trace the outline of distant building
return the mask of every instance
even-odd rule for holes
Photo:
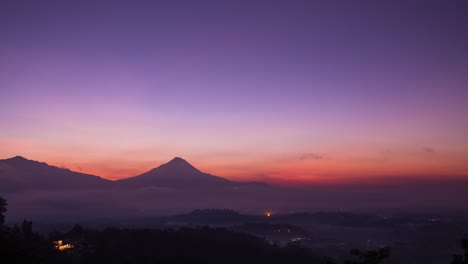
[[[74,248],[75,247],[71,244],[67,243],[68,244],[63,244],[63,240],[57,240],[53,242],[56,249],[60,250],[61,251],[62,251]]]

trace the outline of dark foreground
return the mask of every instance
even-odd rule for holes
[[[77,224],[69,231],[53,232],[38,234],[33,231],[33,225],[31,221],[24,220],[21,224],[5,225],[6,200],[0,198],[0,257],[13,263],[126,263],[285,263],[334,263],[357,264],[400,263],[399,258],[393,256],[391,248],[386,246],[377,246],[366,250],[352,249],[345,258],[339,257],[339,250],[319,254],[306,244],[307,239],[293,239],[286,243],[278,243],[268,237],[267,233],[255,234],[262,230],[268,230],[274,227],[273,231],[287,229],[287,234],[295,237],[300,230],[291,225],[263,224],[248,224],[229,229],[225,227],[189,226],[150,228],[84,228]],[[189,215],[172,218],[172,220],[203,220],[208,215],[211,220],[221,221],[218,211],[198,211]],[[460,249],[452,257],[451,261],[443,263],[460,264],[468,264],[468,240],[462,240]],[[228,211],[223,211],[221,215],[239,216]],[[413,263],[424,263],[420,261],[417,260]]]
[[[32,222],[25,221],[21,226],[9,227],[2,227],[0,254],[3,258],[19,263],[260,263],[333,263],[331,259],[315,256],[306,249],[296,244],[289,244],[283,247],[268,243],[266,240],[246,234],[229,231],[225,229],[204,227],[196,228],[183,228],[176,230],[128,229],[111,228],[102,230],[84,230],[78,225],[68,232],[51,234],[46,238],[32,232]],[[365,262],[347,262],[351,263],[378,263],[389,256],[390,249],[382,248],[377,250],[368,252],[352,251],[356,259],[360,258]]]

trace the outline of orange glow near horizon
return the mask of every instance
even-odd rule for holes
[[[170,161],[174,157],[181,157],[201,171],[235,181],[258,181],[282,185],[323,184],[344,184],[358,182],[383,182],[408,178],[422,180],[439,178],[468,179],[468,93],[466,33],[464,8],[451,4],[405,9],[401,24],[394,22],[404,6],[390,1],[383,5],[353,4],[360,13],[332,4],[292,4],[287,1],[271,1],[266,9],[263,2],[233,5],[219,1],[219,8],[200,0],[182,5],[152,1],[114,5],[84,4],[78,8],[64,0],[54,4],[26,5],[19,1],[9,1],[7,15],[0,16],[0,51],[0,159],[20,156],[52,165],[113,180],[136,176]],[[317,17],[309,14],[325,12]],[[249,12],[260,8],[263,12]]]
[[[271,152],[263,150],[243,151],[225,151],[199,152],[182,149],[178,151],[153,148],[137,148],[133,150],[127,146],[114,146],[110,149],[96,146],[73,146],[73,152],[64,147],[50,148],[42,142],[0,139],[0,159],[21,155],[28,159],[44,162],[54,166],[66,168],[77,172],[95,175],[112,180],[127,178],[139,175],[170,161],[175,156],[181,157],[203,172],[237,181],[257,181],[280,185],[321,184],[331,184],[352,183],[358,181],[386,182],[391,179],[402,180],[406,177],[413,179],[425,179],[441,177],[456,178],[468,178],[468,153],[461,147],[442,146],[435,149],[428,149],[420,147],[395,147],[391,150],[374,147],[364,144],[359,148],[354,144],[344,144],[340,148],[333,145],[327,148],[323,147],[312,153],[297,151]],[[157,157],[152,160],[147,157]],[[162,153],[172,153],[172,155]]]
[[[204,172],[237,181],[257,181],[280,185],[323,184],[335,184],[359,182],[387,182],[393,179],[400,181],[418,179],[434,179],[439,177],[464,178],[468,175],[468,170],[465,166],[461,166],[463,159],[461,153],[434,154],[420,153],[411,153],[400,157],[387,157],[384,161],[377,159],[366,158],[335,154],[320,158],[313,158],[306,160],[292,156],[275,157],[256,159],[252,157],[248,160],[229,158],[222,162],[220,158],[215,159],[195,156],[182,157],[195,167]],[[33,154],[23,156],[26,158],[43,162],[59,167],[67,168],[73,171],[94,175],[113,180],[137,176],[170,161],[173,157],[166,157],[155,160],[126,159],[122,157],[108,158],[82,159],[78,154],[68,157],[51,154],[47,156]]]

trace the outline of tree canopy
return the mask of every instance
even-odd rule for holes
[[[4,225],[5,219],[5,214],[7,210],[7,200],[2,197],[0,197],[0,227]]]

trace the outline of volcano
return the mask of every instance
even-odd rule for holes
[[[185,160],[179,157],[175,157],[169,162],[140,175],[133,177],[116,181],[117,185],[133,188],[145,187],[149,187],[153,186],[189,190],[203,190],[217,188],[236,188],[241,186],[256,185],[267,186],[266,184],[258,183],[243,183],[232,181],[200,171]]]

